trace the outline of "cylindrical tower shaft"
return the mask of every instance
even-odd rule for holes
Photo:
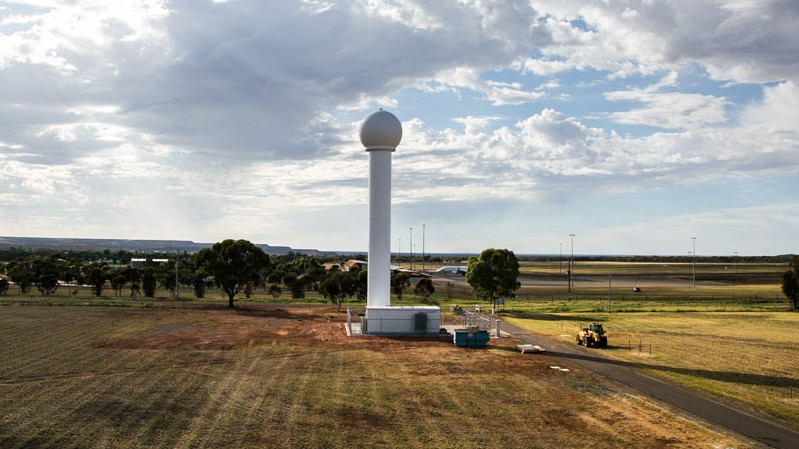
[[[369,246],[368,250],[367,307],[381,307],[390,305],[390,246],[391,224],[391,157],[392,150],[375,149],[369,150],[370,160],[369,189]]]

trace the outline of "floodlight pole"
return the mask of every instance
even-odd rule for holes
[[[410,238],[409,248],[410,260],[410,269],[413,270],[413,247],[412,232],[413,228],[409,226]]]
[[[422,272],[426,271],[425,270],[425,234],[426,226],[424,223],[422,226],[423,231],[422,248]]]
[[[696,262],[696,237],[691,237],[693,243],[692,260],[692,287],[696,288],[696,278],[695,274]]]
[[[575,234],[572,233],[568,235],[571,237],[571,255],[569,265],[569,280],[568,278],[569,287],[568,285],[569,301],[571,298],[571,294],[573,283],[573,277],[574,255],[574,240]]]
[[[176,251],[175,268],[175,299],[179,301],[179,250]]]

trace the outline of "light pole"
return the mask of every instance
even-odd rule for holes
[[[178,300],[179,298],[179,250],[176,251],[175,268],[175,299]]]
[[[413,247],[412,232],[413,228],[411,227],[409,228],[410,236],[409,250],[410,258],[410,269],[413,270]]]
[[[398,238],[398,253],[397,265],[400,266],[401,266],[401,238]]]
[[[569,294],[569,301],[571,297],[571,292],[573,284],[573,276],[574,254],[574,240],[575,234],[571,233],[569,235],[571,239],[571,254],[568,271],[569,279],[569,286],[568,290]]]
[[[737,285],[738,265],[738,253],[736,252],[734,252],[735,258],[734,260],[735,270],[734,285]]]
[[[693,243],[692,260],[692,285],[695,289],[696,285],[695,267],[696,257],[696,237],[691,237]]]
[[[562,274],[562,243],[559,243],[559,274]]]
[[[425,270],[425,232],[426,228],[424,223],[422,226],[423,227],[423,231],[422,250],[422,272],[426,271]]]

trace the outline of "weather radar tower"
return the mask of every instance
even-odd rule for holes
[[[390,279],[391,189],[392,154],[402,139],[402,127],[397,117],[381,109],[367,117],[361,126],[360,139],[370,157],[369,184],[369,241],[368,250],[367,307],[382,307],[390,305]]]
[[[391,188],[392,155],[402,138],[402,127],[400,121],[392,114],[381,109],[367,117],[361,125],[360,136],[361,142],[369,154],[369,234],[367,280],[367,305],[361,328],[363,333],[402,335],[439,333],[440,308],[433,306],[404,306],[392,307],[390,303],[391,259]]]

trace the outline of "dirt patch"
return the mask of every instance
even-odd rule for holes
[[[519,342],[513,338],[491,339],[486,349],[458,348],[453,345],[451,336],[411,337],[357,336],[348,337],[346,333],[346,315],[331,308],[297,308],[268,311],[250,310],[233,313],[229,310],[207,311],[197,320],[187,323],[183,317],[174,321],[166,320],[134,337],[107,340],[96,346],[104,348],[150,350],[237,350],[262,346],[293,348],[312,348],[316,350],[365,350],[392,354],[399,361],[398,370],[418,377],[433,376],[451,376],[492,375],[500,371],[506,375],[519,374],[526,376],[552,376],[541,357],[532,354],[520,355],[514,346]]]
[[[332,308],[297,309],[249,310],[233,313],[229,310],[209,311],[202,320],[191,324],[182,323],[164,323],[134,338],[113,339],[100,343],[100,347],[123,349],[161,349],[184,350],[218,349],[229,350],[265,345],[275,345],[279,343],[304,347],[358,347],[367,349],[374,348],[401,347],[407,349],[436,347],[449,340],[445,337],[407,337],[385,338],[371,336],[363,337],[347,337],[345,328],[346,316]],[[504,343],[499,346],[513,347]]]
[[[277,340],[294,339],[301,340],[309,337],[322,319],[318,315],[307,313],[290,314],[282,310],[269,312],[246,312],[232,313],[228,311],[210,311],[203,316],[203,320],[187,324],[163,323],[136,337],[109,340],[100,344],[101,347],[124,349],[163,349],[182,350],[221,349],[226,350],[250,347],[257,345],[271,344]]]

